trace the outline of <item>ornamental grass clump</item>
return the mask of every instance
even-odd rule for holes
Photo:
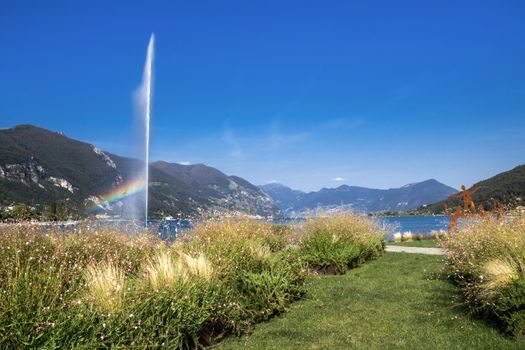
[[[300,228],[245,219],[202,222],[173,242],[164,242],[144,232],[122,233],[116,228],[102,227],[90,222],[67,230],[27,225],[23,226],[0,227],[0,342],[0,348],[169,348],[177,349],[200,348],[218,340],[225,335],[243,333],[256,323],[283,312],[290,303],[304,295],[308,268],[302,238],[318,231],[323,234],[312,236],[312,248],[318,238],[319,258],[323,258],[324,251],[340,260],[357,264],[380,254],[382,250],[382,237],[364,217],[341,218],[336,222],[330,219],[313,220]]]
[[[171,288],[175,281],[186,281],[188,277],[186,271],[184,270],[180,261],[174,261],[171,252],[164,250],[160,250],[149,260],[144,269],[145,280],[152,289],[157,290],[164,288]]]
[[[292,241],[292,230],[283,226],[246,219],[236,220],[231,219],[224,221],[211,221],[196,225],[194,229],[187,234],[187,253],[195,257],[202,253],[207,260],[213,262],[213,274],[221,286],[222,292],[226,299],[225,304],[235,303],[236,307],[228,309],[216,309],[222,315],[215,317],[216,323],[229,332],[238,334],[250,327],[251,324],[265,320],[278,313],[283,312],[288,304],[304,294],[304,283],[308,269],[296,250],[285,247]]]
[[[350,214],[338,214],[326,216],[317,216],[310,218],[303,224],[302,229],[303,234],[300,245],[304,258],[311,268],[322,272],[344,274],[348,268],[354,267],[366,261],[380,256],[384,249],[384,232],[372,221],[367,217]]]
[[[135,322],[140,319],[140,325],[135,324],[128,332],[133,338],[127,342],[126,346],[140,345],[141,348],[152,348],[161,347],[177,349],[199,348],[205,345],[209,345],[216,335],[215,320],[221,313],[216,311],[219,305],[224,304],[225,297],[220,281],[215,281],[212,268],[203,255],[192,256],[179,250],[175,251],[163,249],[147,262],[142,277],[137,276],[135,280],[135,291],[131,293],[129,300],[131,307],[128,312],[134,316]]]
[[[488,300],[496,296],[498,292],[519,279],[524,272],[522,262],[515,261],[508,259],[493,259],[484,264],[481,270],[482,271],[483,281],[481,284],[480,297],[481,299]]]
[[[85,277],[87,288],[88,286],[89,296],[102,312],[111,313],[117,313],[122,307],[124,295],[125,287],[124,273],[120,268],[113,263],[107,262],[100,265],[90,265],[86,268]]]
[[[213,276],[213,268],[211,264],[202,252],[195,256],[189,255],[191,254],[180,253],[180,257],[183,262],[183,266],[186,268],[190,275],[203,279],[209,282]]]
[[[496,220],[492,219],[475,220],[465,225],[452,239],[445,241],[444,246],[448,251],[447,262],[447,272],[449,276],[462,290],[466,306],[473,312],[487,317],[500,324],[506,331],[515,336],[525,336],[525,216],[515,216],[515,217]]]
[[[241,217],[239,218],[232,218],[221,220],[212,220],[200,223],[193,228],[189,233],[193,241],[197,240],[202,244],[206,244],[209,242],[224,242],[247,241],[266,245],[274,252],[282,249],[289,244],[293,242],[293,237],[294,230],[290,226],[274,224]]]
[[[402,241],[407,242],[409,242],[413,240],[414,236],[409,230],[408,232],[404,232],[402,235]]]
[[[192,254],[203,254],[209,261],[213,261],[215,271],[221,280],[229,280],[234,284],[241,271],[252,271],[259,272],[268,267],[268,257],[273,253],[280,251],[290,244],[293,238],[292,231],[288,228],[284,229],[282,225],[276,225],[255,220],[242,219],[228,219],[221,221],[209,221],[197,224],[193,229],[186,234],[185,240],[187,241],[186,250]]]
[[[94,323],[100,313],[113,314],[124,308],[125,279],[134,276],[139,271],[144,260],[156,247],[160,242],[152,237],[120,234],[108,228],[93,227],[88,223],[66,231],[55,227],[44,227],[36,225],[16,225],[0,227],[0,313],[0,348],[20,348],[23,343],[25,347],[35,348],[48,346],[68,348],[78,346],[74,339],[96,338]]]
[[[401,242],[402,238],[402,236],[401,232],[396,232],[393,236],[393,241],[397,243]]]

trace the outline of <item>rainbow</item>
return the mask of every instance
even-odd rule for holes
[[[101,196],[101,202],[98,203],[89,208],[88,211],[94,211],[100,209],[105,209],[110,206],[130,196],[145,190],[146,186],[145,185],[146,181],[144,176],[140,176],[136,178],[126,182],[114,188],[109,192]]]

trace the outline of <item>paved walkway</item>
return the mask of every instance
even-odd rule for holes
[[[388,252],[394,252],[415,253],[431,255],[444,255],[446,254],[444,249],[440,248],[424,247],[415,247],[401,246],[397,246],[387,245],[385,249]]]

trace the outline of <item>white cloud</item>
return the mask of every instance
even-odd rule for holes
[[[188,165],[192,164],[188,161],[180,161],[176,163],[179,163],[177,164],[184,165]]]
[[[312,136],[312,132],[283,132],[280,124],[277,120],[273,120],[269,126],[269,132],[265,141],[266,148],[270,150],[277,151],[287,146],[297,144],[305,141]]]
[[[230,145],[231,149],[231,151],[230,156],[237,159],[240,159],[244,157],[244,153],[242,148],[240,144],[236,138],[233,132],[233,130],[227,127],[224,131],[223,135],[223,139],[226,143]]]
[[[340,182],[342,181],[345,181],[346,179],[342,177],[338,177],[340,176],[334,178],[331,180]]]
[[[271,150],[279,150],[286,146],[295,144],[300,143],[308,139],[311,135],[311,133],[307,132],[296,133],[292,134],[282,134],[278,132],[275,132],[269,135],[268,144],[268,148]]]

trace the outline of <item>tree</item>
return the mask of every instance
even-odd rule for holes
[[[6,221],[12,217],[10,213],[6,210],[2,210],[1,212],[0,210],[0,221]]]
[[[55,216],[54,209],[52,205],[45,205],[42,211],[42,219],[46,221],[53,221],[55,220]]]
[[[31,208],[26,205],[21,203],[14,206],[15,207],[11,210],[11,214],[15,221],[26,221],[30,219],[33,215]]]
[[[54,210],[56,220],[59,221],[65,221],[68,219],[69,215],[67,210],[66,205],[64,201],[60,200],[55,203],[55,212]]]

